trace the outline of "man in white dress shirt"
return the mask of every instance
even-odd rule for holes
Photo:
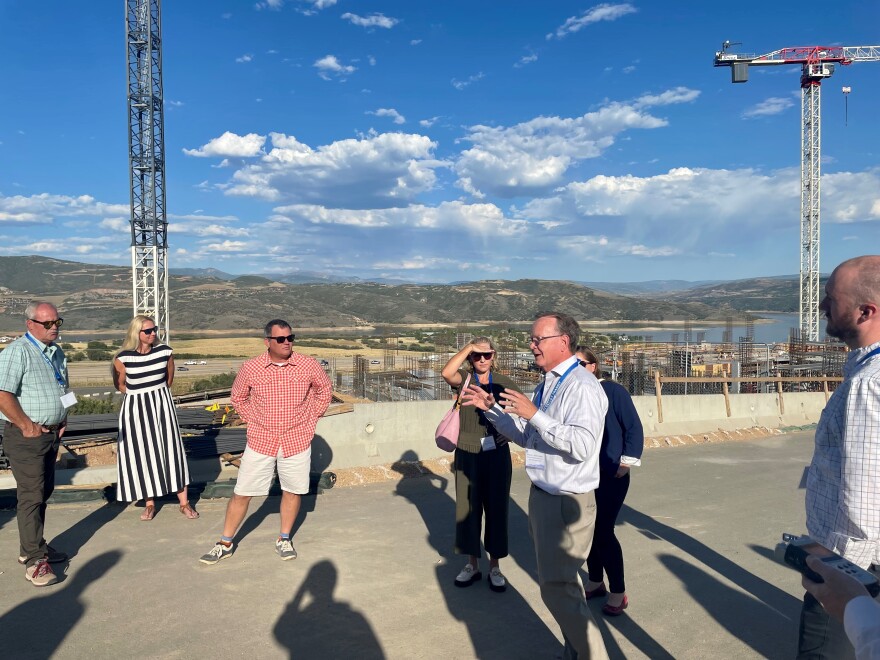
[[[536,555],[540,588],[543,601],[560,626],[565,642],[564,658],[608,658],[603,640],[588,607],[578,572],[589,554],[595,525],[596,510],[594,490],[599,486],[599,457],[605,417],[608,405],[607,397],[594,375],[580,366],[573,352],[578,344],[579,326],[571,316],[549,311],[538,316],[531,329],[530,346],[537,365],[545,374],[545,381],[537,387],[532,399],[517,392],[505,391],[497,402],[480,388],[471,387],[463,397],[464,402],[486,411],[486,416],[500,433],[526,449],[526,470],[532,482],[529,499],[529,524]]]
[[[813,540],[863,568],[880,563],[880,415],[880,256],[862,256],[843,262],[834,270],[825,287],[826,295],[820,305],[827,318],[826,333],[842,340],[851,350],[844,368],[845,379],[829,400],[817,426],[814,453],[807,477],[806,510],[807,531]],[[853,649],[841,625],[832,619],[812,594],[806,593],[800,623],[798,658],[853,658]]]

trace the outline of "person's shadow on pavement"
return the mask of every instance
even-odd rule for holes
[[[102,554],[87,562],[68,579],[64,586],[54,585],[41,589],[41,594],[19,605],[0,617],[0,631],[6,631],[2,636],[2,655],[7,658],[26,659],[43,659],[53,656],[84,614],[87,606],[83,594],[86,588],[106,575],[121,559],[122,553],[114,550]],[[48,625],[38,625],[43,620]]]
[[[273,631],[276,640],[289,651],[289,658],[358,658],[362,660],[384,660],[385,654],[370,624],[364,616],[345,602],[334,600],[333,595],[337,581],[337,570],[332,562],[324,559],[313,566],[293,598],[275,624]]]

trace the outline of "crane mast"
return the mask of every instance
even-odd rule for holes
[[[733,53],[728,50],[733,44],[727,40],[715,55],[714,66],[731,68],[732,83],[743,83],[748,81],[748,67],[798,64],[802,67],[801,84],[801,190],[799,316],[801,337],[809,341],[819,341],[819,290],[821,147],[821,81],[831,76],[837,64],[845,66],[858,61],[880,61],[880,46],[832,47],[817,46],[786,48],[761,55]]]
[[[152,316],[159,330],[159,340],[168,341],[167,223],[166,215],[164,127],[161,36],[161,0],[126,0],[128,99],[131,246],[134,314]]]

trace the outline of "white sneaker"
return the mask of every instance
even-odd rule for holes
[[[472,565],[468,563],[455,578],[455,586],[460,587],[465,587],[469,586],[475,582],[481,580],[482,576],[481,572]]]
[[[279,538],[276,542],[276,553],[284,560],[291,560],[297,558],[297,553],[289,539],[284,539],[279,537]]]
[[[497,592],[504,592],[507,587],[506,579],[505,578],[498,567],[492,567],[488,576],[489,584],[491,590]]]

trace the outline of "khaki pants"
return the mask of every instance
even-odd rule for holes
[[[581,580],[578,572],[589,554],[595,525],[596,509],[594,493],[551,495],[533,486],[530,490],[529,505],[529,524],[536,555],[540,589],[543,601],[561,628],[566,643],[563,658],[578,659],[604,659],[608,657],[601,634],[587,605]]]

